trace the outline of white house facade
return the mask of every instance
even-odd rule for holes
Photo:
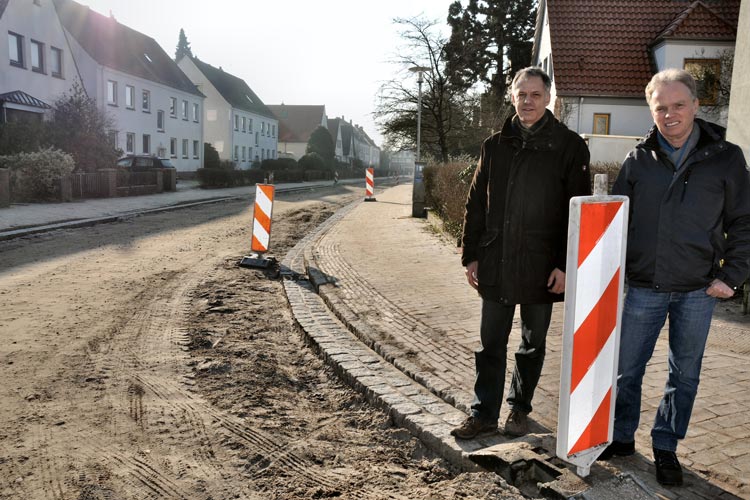
[[[178,171],[191,172],[203,166],[203,96],[157,43],[153,39],[70,0],[56,0],[59,16],[64,29],[85,90],[112,119],[116,131],[113,137],[114,144],[126,154],[147,154],[170,158]]]
[[[41,118],[44,112],[63,94],[69,92],[75,83],[80,83],[73,58],[64,32],[59,20],[52,0],[0,0],[0,107],[0,122],[11,119],[14,113],[34,114]]]
[[[193,57],[187,56],[177,61],[180,68],[201,91],[206,97],[203,114],[205,141],[213,145],[221,159],[234,161],[239,168],[247,169],[264,160],[277,158],[278,128],[278,121],[273,114],[247,84],[244,80]]]

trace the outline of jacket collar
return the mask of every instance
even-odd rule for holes
[[[705,148],[712,150],[716,148],[721,149],[725,148],[725,142],[724,137],[726,129],[718,125],[696,118],[695,123],[699,126],[700,134],[695,150],[702,150]],[[659,151],[660,147],[658,139],[658,129],[654,124],[640,143],[635,147],[650,150]]]
[[[554,150],[560,141],[561,134],[557,133],[557,129],[558,121],[550,110],[546,110],[544,118],[545,122],[540,129],[531,136],[528,141],[524,142],[520,132],[513,122],[515,115],[508,118],[500,132],[500,141],[512,141],[519,147],[537,150]]]

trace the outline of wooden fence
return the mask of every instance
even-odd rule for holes
[[[105,169],[91,173],[75,173],[61,179],[61,192],[63,200],[70,199],[100,198],[109,197],[131,196],[160,193],[164,191],[176,191],[176,172],[172,169],[153,169],[145,171],[133,171],[125,169]]]

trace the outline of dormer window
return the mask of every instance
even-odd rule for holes
[[[153,63],[152,59],[150,57],[147,53],[144,53],[144,56],[146,60],[150,63]]]
[[[246,95],[245,96],[250,103],[254,104],[254,102],[250,96]]]

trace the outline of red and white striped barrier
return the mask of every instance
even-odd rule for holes
[[[374,201],[373,195],[374,193],[374,168],[366,168],[366,197],[365,201]]]
[[[591,465],[611,441],[615,406],[620,324],[622,305],[629,200],[622,196],[591,196],[573,198],[570,203],[563,348],[557,442],[557,456],[577,466],[579,475],[587,476]]]
[[[256,191],[253,216],[253,224],[251,250],[260,254],[267,252],[269,247],[270,239],[274,193],[275,189],[273,185],[267,184],[257,184]]]

